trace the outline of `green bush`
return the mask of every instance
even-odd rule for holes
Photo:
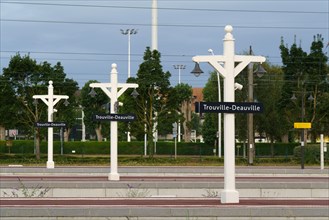
[[[299,144],[297,143],[275,143],[273,144],[274,156],[283,156],[294,155],[294,148]],[[256,152],[256,156],[271,156],[271,144],[269,143],[256,143],[255,146]]]
[[[320,162],[320,144],[306,144],[308,145],[304,147],[304,162],[307,164],[319,164]],[[294,155],[296,159],[300,159],[301,157],[301,146],[298,146],[294,148]],[[324,156],[324,160],[328,161],[329,159],[329,154],[325,152]]]
[[[75,154],[82,155],[88,154],[95,155],[110,155],[110,142],[106,142],[88,141],[84,142],[76,141],[63,142],[63,154],[72,154],[72,151],[75,151]],[[213,155],[213,146],[203,143],[189,143],[181,142],[177,144],[177,155]],[[7,146],[6,141],[0,141],[0,153],[9,153],[10,148],[10,153],[17,154],[34,154],[34,140],[14,140],[11,147]],[[118,142],[118,155],[144,155],[144,141],[133,141],[131,142]],[[295,155],[294,149],[297,144],[293,143],[283,144],[285,143],[274,143],[274,156],[284,156],[286,157]],[[175,155],[174,141],[162,141],[157,143],[157,147],[156,155]],[[255,147],[256,149],[256,157],[266,157],[271,156],[271,145],[268,143],[256,143]],[[61,141],[54,141],[54,154],[61,154]],[[47,154],[47,141],[42,140],[41,143],[40,150],[41,154]],[[242,146],[239,150],[239,156],[243,151]],[[222,155],[224,152],[224,147],[222,147]],[[236,146],[244,144],[236,144]]]
[[[93,154],[106,155],[110,154],[110,142],[102,142],[90,141],[82,142],[63,142],[63,154],[72,154],[72,151],[75,151],[75,154],[81,154],[79,155],[89,154]],[[12,146],[10,147],[6,145],[6,141],[0,141],[0,153],[28,154],[34,154],[34,141],[28,140],[16,140],[12,142]],[[203,143],[186,143],[182,142],[177,144],[177,155],[212,155],[212,151],[213,147]],[[144,142],[138,141],[133,141],[131,142],[118,142],[118,155],[144,155]],[[174,155],[174,142],[157,142],[157,154],[162,155]],[[61,142],[57,141],[54,141],[53,146],[53,150],[54,154],[61,154]],[[40,144],[40,151],[43,155],[47,153],[47,142],[43,140]]]

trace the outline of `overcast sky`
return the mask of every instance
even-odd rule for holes
[[[46,61],[53,63],[60,61],[64,67],[67,76],[77,81],[81,87],[89,80],[97,80],[101,82],[108,82],[111,63],[118,63],[119,82],[126,82],[128,67],[128,37],[121,34],[120,29],[126,29],[131,28],[138,29],[138,33],[131,36],[131,76],[136,76],[139,65],[143,60],[143,54],[147,46],[151,46],[151,0],[133,0],[129,1],[101,0],[75,0],[44,0],[40,1],[32,0],[1,0],[1,73],[3,67],[7,67],[11,56],[19,52],[23,55],[29,52],[31,57],[39,62]],[[323,0],[226,0],[158,0],[158,49],[162,55],[163,70],[172,72],[171,82],[174,87],[178,82],[178,70],[173,69],[173,64],[181,64],[186,65],[186,69],[181,71],[181,82],[190,84],[194,87],[203,87],[207,80],[212,69],[207,63],[200,64],[205,73],[197,79],[190,73],[194,66],[191,58],[196,55],[208,55],[208,49],[212,48],[215,54],[223,54],[223,47],[224,27],[228,24],[232,25],[235,42],[236,53],[244,53],[252,46],[254,54],[266,56],[269,62],[273,64],[281,64],[279,47],[282,35],[286,44],[291,45],[294,41],[295,34],[297,43],[302,46],[304,50],[308,51],[314,35],[322,34],[326,45],[329,40],[329,0]],[[328,52],[328,46],[325,51]]]

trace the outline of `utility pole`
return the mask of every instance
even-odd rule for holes
[[[253,113],[248,113],[247,117],[248,131],[248,146],[247,144],[248,150],[248,161],[249,165],[252,165],[255,151],[254,144],[254,137],[253,118]],[[248,102],[252,102],[254,101],[253,92],[254,83],[253,80],[253,64],[251,61],[248,66]],[[252,48],[250,45],[249,55],[252,55]]]

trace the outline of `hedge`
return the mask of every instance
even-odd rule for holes
[[[87,142],[63,142],[63,154],[72,154],[72,151],[75,151],[75,154],[97,154],[101,155],[110,153],[110,143],[108,142],[85,141]],[[26,154],[34,154],[34,141],[18,140],[12,142],[12,146],[8,146],[7,141],[0,141],[0,153]],[[213,151],[213,147],[203,143],[177,143],[177,155],[211,155]],[[144,155],[144,142],[136,141],[131,142],[118,142],[118,154],[125,155]],[[157,142],[157,154],[162,155],[174,155],[174,142]],[[54,154],[61,154],[61,143],[58,141],[54,141],[54,148],[53,150]],[[47,142],[43,141],[40,144],[40,151],[43,155],[47,153]]]
[[[283,156],[294,155],[294,148],[300,143],[273,143],[274,155],[272,156]],[[269,143],[256,143],[255,146],[256,156],[270,156],[271,154],[271,144]]]
[[[307,146],[305,146],[304,153],[304,162],[307,164],[311,164],[320,163],[320,144],[307,144]],[[294,150],[294,155],[295,157],[300,159],[301,157],[301,146],[297,146]],[[329,155],[328,153],[324,153],[324,160],[328,161],[329,159]]]
[[[87,142],[73,141],[63,143],[63,154],[72,154],[72,151],[75,151],[75,154],[93,154],[104,155],[110,153],[110,143],[108,142],[85,141]],[[12,146],[6,146],[9,144],[5,141],[0,141],[0,153],[9,153],[18,154],[34,154],[34,141],[30,140],[12,140]],[[189,143],[181,142],[177,144],[177,155],[213,155],[214,146],[211,146],[204,143]],[[121,155],[144,155],[144,141],[133,141],[131,142],[118,142],[118,153]],[[274,143],[274,156],[294,156],[294,148],[299,144],[293,143],[286,144],[282,143]],[[157,155],[174,155],[174,141],[162,142],[157,142]],[[267,156],[271,156],[271,148],[269,143],[256,143],[255,147],[256,151],[256,156],[260,157]],[[58,141],[54,141],[54,154],[61,154],[61,143]],[[47,153],[47,141],[41,141],[40,147],[40,151],[43,155]],[[239,155],[242,155],[243,149],[243,144],[236,144],[236,146],[240,146]],[[222,148],[222,153],[225,151]]]

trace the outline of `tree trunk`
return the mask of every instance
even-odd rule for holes
[[[274,157],[274,141],[272,137],[271,138],[270,146],[271,150],[271,157]]]
[[[191,103],[188,101],[184,101],[182,105],[181,110],[184,116],[185,120],[183,124],[184,130],[184,141],[186,142],[190,142],[191,133],[190,128],[190,127],[186,125],[191,122]]]
[[[66,128],[64,132],[64,142],[68,142],[69,141],[69,137],[71,132],[71,128]]]
[[[289,141],[289,139],[288,134],[283,134],[285,135],[281,136],[281,139],[282,143],[288,143]]]
[[[5,138],[5,127],[1,125],[0,126],[0,140],[5,140],[6,136]]]
[[[98,142],[102,142],[103,138],[103,137],[101,132],[102,128],[100,124],[96,129],[95,127],[95,130]]]
[[[35,129],[36,134],[35,139],[35,149],[36,159],[39,160],[40,160],[40,129],[38,128]]]

